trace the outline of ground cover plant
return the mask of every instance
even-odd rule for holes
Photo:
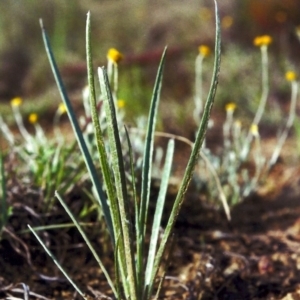
[[[148,121],[138,118],[137,127],[126,127],[124,106],[127,102],[119,98],[119,62],[123,55],[113,47],[107,53],[108,67],[98,69],[100,93],[94,78],[91,46],[90,15],[88,15],[86,34],[88,77],[88,86],[83,92],[84,115],[77,119],[59,73],[46,32],[42,24],[43,36],[49,58],[63,101],[54,118],[54,138],[47,136],[39,124],[36,113],[30,113],[28,121],[35,131],[28,130],[20,111],[22,100],[17,97],[10,102],[20,135],[17,139],[1,117],[1,130],[13,152],[1,155],[1,244],[4,261],[13,261],[25,256],[25,261],[19,264],[29,266],[35,277],[31,282],[14,279],[15,285],[10,285],[4,280],[11,269],[0,261],[4,276],[0,273],[1,297],[24,293],[23,298],[73,298],[82,297],[130,299],[168,298],[173,299],[210,299],[214,298],[281,299],[289,292],[295,292],[288,297],[297,297],[298,255],[297,249],[298,234],[297,207],[290,212],[288,208],[295,201],[291,192],[285,192],[285,204],[256,202],[257,194],[262,186],[272,191],[274,187],[268,186],[277,171],[286,176],[277,161],[295,120],[298,83],[296,73],[288,69],[285,75],[291,92],[287,121],[282,123],[278,136],[267,156],[263,150],[265,139],[259,134],[269,95],[268,51],[273,39],[267,35],[255,37],[254,43],[261,52],[261,92],[249,126],[240,123],[235,113],[239,104],[231,102],[225,106],[225,119],[218,128],[222,133],[222,139],[217,140],[223,151],[216,152],[210,149],[209,142],[204,136],[206,125],[211,132],[214,127],[208,121],[213,98],[220,55],[218,33],[216,38],[215,65],[211,90],[204,107],[203,94],[203,71],[211,51],[207,45],[201,45],[195,63],[196,72],[193,121],[199,128],[193,142],[185,137],[155,130],[166,49],[163,53],[156,78]],[[30,223],[30,229],[53,260],[55,278],[46,276],[39,266],[44,258],[40,247],[25,226]],[[173,190],[171,172],[177,164],[176,147],[186,144],[190,149],[181,153],[181,162],[191,157],[187,168],[183,167]],[[60,119],[66,111],[71,121],[78,142],[69,141],[61,132]],[[273,215],[290,230],[286,235],[270,231],[266,237],[261,234],[273,221]],[[188,204],[183,203],[183,196],[191,179],[193,195],[188,193]],[[55,268],[55,263],[65,275],[73,287],[69,287]],[[73,260],[90,269],[78,272]],[[39,281],[45,289],[37,294],[34,289]],[[178,217],[177,238],[171,235]],[[82,256],[76,252],[76,246],[87,249]],[[199,195],[206,198],[206,206],[199,205]],[[158,147],[153,145],[156,138],[164,139]],[[261,226],[251,218],[267,220]],[[94,258],[101,269],[95,272]],[[10,256],[7,249],[20,255]],[[20,224],[20,216],[25,216],[24,223]],[[197,171],[191,176],[194,165]],[[66,211],[72,222],[66,219]],[[69,242],[72,250],[66,250]],[[74,227],[81,233],[80,238]],[[19,200],[11,201],[14,196]],[[165,148],[165,140],[169,141]]]

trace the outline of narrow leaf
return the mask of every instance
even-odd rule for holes
[[[59,269],[64,275],[77,292],[85,299],[87,299],[84,294],[72,280],[68,275],[67,273],[59,263],[57,259],[55,257],[43,242],[30,225],[27,225],[30,230],[34,235],[38,241],[44,249],[47,254],[48,254]]]
[[[117,293],[114,286],[112,281],[106,269],[97,253],[81,226],[72,213],[58,192],[56,190],[55,195],[69,216],[81,235],[89,249],[93,255],[99,266],[106,278],[114,294],[117,295]]]
[[[110,168],[108,156],[104,142],[104,140],[97,112],[97,107],[94,83],[94,75],[92,63],[91,29],[90,14],[89,12],[87,16],[86,35],[86,47],[88,71],[88,77],[90,92],[90,98],[91,112],[94,129],[95,131],[97,147],[100,159],[100,164],[105,183],[110,206],[110,210],[112,218],[113,229],[115,237],[118,237],[118,252],[121,255],[117,255],[118,261],[118,267],[119,267],[124,289],[125,295],[129,295],[130,293],[127,282],[127,259],[124,246],[124,230],[121,218],[122,216],[120,212],[118,195],[117,193],[116,182],[113,178],[113,173]],[[106,91],[106,84],[109,84],[99,77],[101,89],[105,86],[104,90]],[[109,118],[107,118],[108,128],[110,127]],[[108,132],[109,138],[110,136],[110,132]]]
[[[116,245],[114,251],[114,255],[115,273],[115,286],[116,284],[117,295],[116,299],[122,299],[121,294],[121,284],[119,276],[120,272],[120,268],[119,263],[118,264],[120,258],[119,257],[119,245],[120,239],[118,236],[116,243]]]
[[[159,232],[161,224],[163,210],[165,202],[168,185],[172,166],[174,150],[174,141],[173,139],[169,141],[167,149],[165,163],[161,179],[160,190],[158,195],[152,228],[152,231],[150,240],[148,257],[146,270],[145,275],[145,287],[149,285],[151,280],[157,246],[159,238]]]
[[[39,21],[41,26],[43,39],[45,47],[51,67],[52,71],[60,93],[62,100],[65,105],[67,109],[67,113],[69,118],[75,135],[80,149],[81,151],[92,182],[98,195],[98,199],[102,208],[103,212],[112,240],[114,240],[114,236],[111,217],[109,209],[106,198],[104,193],[94,165],[81,131],[76,117],[70,101],[63,83],[52,51],[48,36],[43,25],[42,20]]]
[[[90,13],[87,14],[86,31],[86,52],[89,92],[91,112],[92,121],[96,139],[96,143],[100,161],[100,165],[103,177],[105,183],[107,196],[110,204],[109,208],[110,210],[110,215],[112,220],[114,236],[118,236],[121,235],[120,214],[119,216],[117,205],[115,187],[110,168],[109,161],[105,146],[103,134],[100,125],[97,109],[97,103],[95,90],[94,75],[92,60],[91,30],[91,26]]]
[[[218,76],[220,67],[221,47],[220,24],[218,13],[217,4],[215,0],[216,29],[215,52],[214,67],[210,89],[204,109],[203,116],[197,133],[196,138],[188,164],[176,198],[169,219],[162,241],[158,250],[154,265],[151,282],[152,284],[160,266],[165,249],[168,241],[171,234],[176,221],[183,202],[184,196],[186,192],[194,170],[194,168],[198,160],[200,150],[205,136],[210,115],[213,104],[218,82]],[[153,285],[149,287],[148,294],[148,299],[151,294],[153,289]]]
[[[139,213],[138,198],[136,188],[136,179],[135,175],[133,157],[133,153],[129,135],[126,126],[124,126],[129,152],[130,168],[131,174],[132,188],[134,203],[135,226],[136,237],[136,241],[140,241],[139,240],[141,236],[141,230],[139,222]],[[141,298],[142,288],[142,272],[143,266],[138,264],[142,262],[141,261],[141,260],[137,260],[136,265],[137,287],[137,293]],[[136,248],[137,253],[140,253],[141,249],[142,246],[140,242],[136,242]]]
[[[141,194],[140,204],[139,211],[139,225],[141,232],[140,238],[137,242],[141,244],[141,247],[139,247],[137,255],[137,265],[141,268],[138,272],[139,274],[145,270],[143,270],[144,256],[144,244],[146,231],[146,227],[148,212],[150,193],[151,180],[152,168],[152,164],[154,141],[154,137],[157,114],[163,75],[163,71],[166,53],[166,48],[165,48],[159,65],[152,96],[148,120],[147,129],[145,140],[145,145],[143,159],[142,171]]]
[[[141,192],[140,220],[141,227],[143,232],[145,233],[145,225],[147,221],[148,208],[149,204],[151,179],[152,162],[154,142],[155,128],[157,117],[158,106],[160,98],[161,84],[162,86],[163,71],[166,53],[166,47],[162,55],[162,56],[158,70],[153,92],[151,102],[146,135],[144,155],[143,158]]]
[[[128,199],[125,174],[123,156],[118,127],[114,102],[110,88],[107,74],[104,68],[98,68],[98,73],[101,91],[102,93],[108,126],[108,135],[111,159],[116,189],[123,234],[121,237],[121,242],[120,249],[122,249],[122,242],[124,247],[128,278],[125,280],[128,282],[130,289],[130,295],[132,300],[137,299],[137,286],[135,273],[134,256],[132,241],[132,234],[130,226]]]

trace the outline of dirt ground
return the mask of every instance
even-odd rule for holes
[[[160,299],[300,299],[300,237],[299,166],[289,167],[279,162],[274,168],[265,185],[247,199],[232,209],[232,221],[227,221],[224,213],[203,202],[200,196],[191,189],[188,193],[175,229],[175,241],[170,265],[167,272],[164,286]],[[35,189],[22,186],[15,179],[13,188],[9,189],[9,196],[14,206],[13,213],[5,230],[0,245],[0,299],[26,299],[23,293],[26,284],[30,290],[30,299],[81,299],[37,243],[30,233],[20,234],[20,231],[26,229],[27,222],[32,225],[68,223],[67,215],[58,207],[50,214],[44,215],[42,221],[37,205],[40,195]],[[73,280],[93,299],[107,299],[111,294],[105,279],[75,228],[41,231],[40,236],[48,244],[60,263],[64,266]],[[108,237],[96,222],[96,218],[86,229],[97,250],[104,258],[105,265],[113,272],[112,251],[106,247]],[[80,210],[82,193],[78,190],[69,195],[69,204],[75,213]],[[170,193],[168,202],[173,200]],[[17,298],[9,298],[10,294]]]

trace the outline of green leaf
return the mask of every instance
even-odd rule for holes
[[[89,249],[93,255],[99,266],[106,278],[115,296],[117,295],[117,292],[111,279],[106,269],[97,253],[81,226],[72,213],[66,204],[57,191],[56,190],[55,195],[65,210],[68,214],[74,224],[84,240]]]
[[[34,235],[44,249],[45,251],[51,258],[58,268],[64,275],[77,292],[81,295],[82,298],[87,299],[84,294],[79,288],[72,280],[68,275],[67,273],[59,263],[58,261],[55,257],[43,242],[32,228],[30,225],[27,225],[30,230]]]
[[[185,172],[168,221],[162,241],[158,250],[153,269],[152,278],[149,282],[153,284],[149,287],[147,297],[149,300],[152,293],[154,280],[160,266],[165,249],[173,229],[182,205],[183,204],[184,196],[187,190],[188,186],[193,174],[194,168],[198,160],[199,155],[203,141],[204,140],[211,111],[213,104],[218,82],[218,78],[220,66],[221,48],[220,23],[218,14],[218,10],[216,0],[215,3],[216,28],[215,49],[215,53],[214,66],[211,84],[200,125],[197,132],[195,142]]]
[[[165,48],[160,62],[155,83],[151,101],[147,129],[144,154],[143,158],[142,175],[142,189],[141,194],[140,217],[140,225],[145,235],[145,228],[147,220],[150,192],[151,179],[152,163],[154,143],[155,127],[157,119],[158,104],[159,104],[161,88],[162,84],[163,72],[164,65],[166,53],[167,48]]]
[[[148,213],[150,193],[152,166],[153,153],[154,143],[155,127],[157,118],[157,114],[163,75],[163,71],[166,53],[166,47],[163,52],[161,60],[158,69],[153,91],[152,96],[149,114],[145,141],[145,145],[143,159],[142,172],[141,193],[141,197],[139,211],[139,223],[140,235],[137,241],[141,246],[137,248],[137,262],[138,274],[142,274],[143,270],[144,258],[144,246],[146,230],[146,226]],[[143,288],[140,286],[139,292]]]
[[[97,103],[95,90],[94,77],[94,73],[92,61],[91,29],[90,13],[87,14],[86,31],[86,48],[88,81],[90,101],[91,113],[96,142],[98,152],[100,161],[100,165],[106,188],[106,191],[110,206],[109,207],[110,216],[112,220],[112,231],[115,237],[121,234],[120,216],[118,212],[116,196],[115,187],[112,177],[112,173],[110,169],[108,156],[106,151],[103,134],[100,125],[99,118],[97,110]],[[115,244],[115,241],[112,242]]]
[[[124,126],[129,151],[130,167],[131,175],[132,187],[133,197],[134,201],[135,223],[136,241],[139,241],[141,236],[141,230],[139,222],[139,211],[138,198],[136,188],[136,180],[134,168],[133,155],[132,148],[128,132],[126,126]],[[140,262],[141,264],[141,260],[137,260],[136,265],[137,290],[137,295],[141,295],[142,284],[143,282],[142,278],[143,278],[142,272],[143,268],[143,265],[139,265]],[[141,253],[141,249],[143,245],[142,246],[140,242],[136,242],[136,249],[137,253]]]
[[[152,227],[152,231],[149,245],[149,250],[145,275],[145,289],[147,289],[147,286],[151,285],[150,281],[152,277],[153,268],[154,266],[154,262],[157,246],[159,238],[159,232],[161,225],[162,215],[166,197],[172,166],[174,150],[174,146],[175,144],[173,139],[169,141],[167,149],[165,163],[163,171],[161,178],[160,190],[158,196]]]
[[[98,68],[99,81],[105,108],[108,127],[108,135],[111,159],[115,183],[118,202],[118,207],[122,225],[121,232],[122,232],[120,246],[122,256],[123,248],[124,250],[126,265],[127,275],[126,281],[128,282],[130,290],[130,298],[133,300],[137,299],[137,290],[136,275],[134,261],[134,254],[132,242],[132,232],[130,227],[129,208],[125,175],[123,156],[118,127],[114,102],[110,88],[107,74],[104,68]]]
[[[82,153],[85,163],[98,196],[98,200],[102,208],[103,212],[112,240],[114,241],[114,236],[111,217],[108,204],[99,179],[94,165],[81,131],[73,109],[65,88],[60,75],[51,47],[48,36],[43,25],[42,20],[40,20],[40,24],[42,29],[42,34],[45,47],[51,67],[52,71],[60,93],[62,100],[65,105],[67,109],[67,113],[69,118],[75,135],[80,149]]]

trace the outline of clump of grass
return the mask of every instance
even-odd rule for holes
[[[105,142],[106,138],[103,133],[97,109],[97,102],[92,61],[90,13],[88,13],[86,31],[86,44],[89,90],[91,113],[95,138],[104,183],[99,179],[94,162],[89,151],[61,79],[45,30],[42,24],[43,36],[47,53],[63,102],[66,107],[77,141],[85,162],[108,228],[115,254],[115,267],[116,277],[114,282],[76,219],[66,205],[57,191],[56,195],[78,229],[105,275],[114,295],[118,299],[151,299],[155,293],[157,299],[164,279],[164,270],[159,280],[158,275],[168,254],[168,247],[173,229],[184,199],[185,194],[193,173],[205,135],[217,87],[217,81],[220,65],[220,28],[216,1],[216,36],[214,70],[210,89],[189,160],[166,226],[162,236],[159,234],[165,200],[172,164],[174,148],[174,140],[170,139],[167,149],[159,194],[156,202],[153,223],[148,227],[152,166],[154,144],[155,128],[161,89],[166,49],[163,53],[159,67],[153,91],[147,126],[142,166],[141,195],[137,194],[136,179],[131,142],[126,127],[119,128],[116,105],[116,81],[112,84],[105,68],[98,68],[98,75],[107,125],[107,132],[108,148]],[[127,146],[129,150],[130,172],[130,183],[126,179],[126,175],[120,135],[123,130],[125,133]],[[85,298],[84,293],[68,278],[82,297]],[[149,247],[146,242],[146,234],[151,231]],[[117,71],[116,65],[112,64],[115,76]],[[131,213],[133,209],[134,213],[133,223],[131,221]],[[57,262],[49,250],[46,250],[49,255]],[[132,192],[132,199],[129,199],[129,188]],[[30,230],[37,236],[34,230],[29,226]],[[59,268],[63,271],[62,267],[57,264]],[[43,242],[39,240],[45,249]]]
[[[65,112],[64,107],[60,105],[57,110],[53,120],[55,134],[54,138],[48,137],[47,136],[39,123],[39,117],[37,113],[33,112],[28,115],[28,124],[33,127],[33,133],[28,131],[24,123],[24,119],[21,112],[21,108],[23,101],[19,96],[11,100],[12,112],[20,134],[18,138],[9,128],[0,114],[0,120],[1,130],[9,146],[12,150],[20,164],[16,169],[16,173],[22,177],[22,182],[39,188],[43,197],[43,211],[48,212],[53,207],[53,194],[58,188],[65,192],[74,186],[74,183],[77,182],[83,173],[83,169],[80,165],[81,158],[75,150],[74,152],[75,143],[67,144],[65,138],[62,134],[59,128],[61,115]],[[74,161],[80,162],[78,164],[74,165]]]

